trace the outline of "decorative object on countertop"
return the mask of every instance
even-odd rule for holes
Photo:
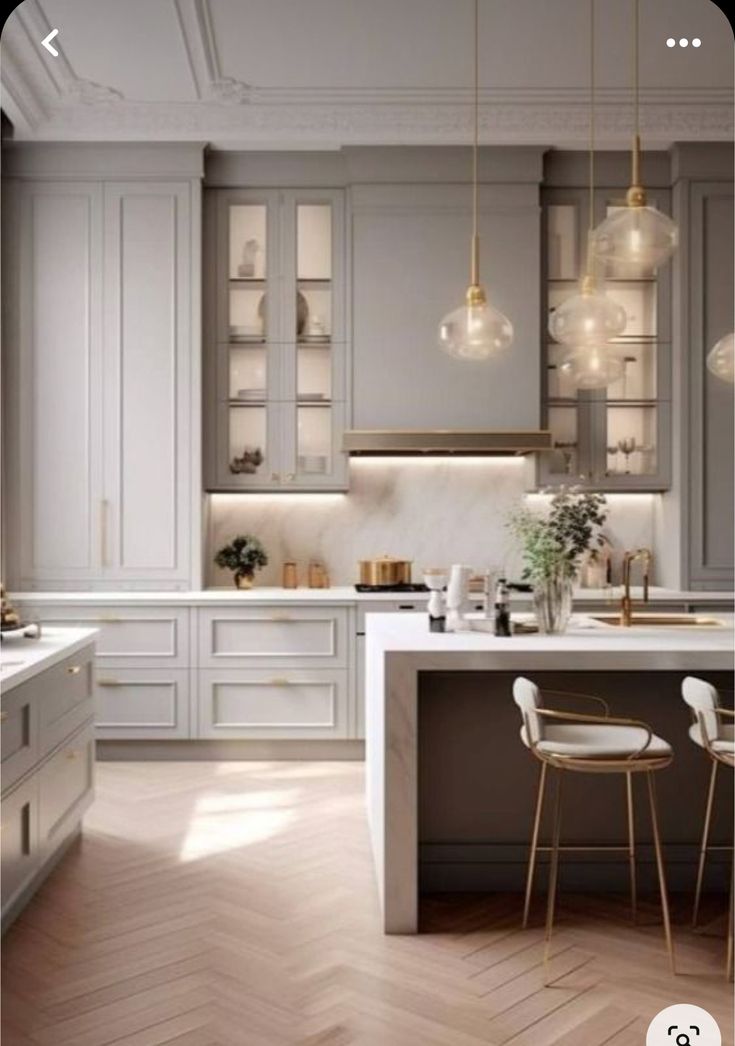
[[[501,312],[488,303],[485,288],[480,284],[479,265],[480,247],[478,229],[478,154],[479,118],[479,2],[475,0],[474,7],[474,89],[472,169],[473,194],[472,199],[473,224],[471,246],[471,272],[470,283],[465,296],[465,303],[445,316],[441,321],[439,329],[439,343],[441,348],[455,358],[466,360],[486,360],[512,345],[513,327],[509,319]]]
[[[714,346],[707,355],[706,362],[707,367],[712,374],[718,378],[731,384],[735,383],[735,332],[730,332],[722,337]]]
[[[233,571],[234,576],[233,580],[237,588],[248,589],[253,586],[255,572],[268,564],[268,557],[259,539],[251,534],[237,535],[231,543],[222,547],[214,557],[214,561],[219,567]]]
[[[282,568],[282,587],[285,589],[295,589],[299,587],[297,563],[294,561],[285,561]]]
[[[433,632],[444,632],[446,628],[446,600],[443,592],[449,581],[449,571],[445,568],[425,568],[423,573],[424,581],[430,591],[430,595],[428,603],[429,629]]]
[[[600,259],[613,265],[615,276],[631,277],[649,275],[670,258],[678,244],[678,229],[672,219],[647,203],[647,195],[640,176],[639,80],[639,0],[633,0],[633,76],[634,132],[632,150],[632,176],[624,207],[616,208],[594,231],[594,251]]]
[[[464,631],[469,629],[465,616],[468,610],[469,602],[469,581],[473,571],[471,567],[458,564],[454,564],[451,568],[446,600],[447,605],[446,630],[451,632]]]
[[[0,639],[14,638],[18,637],[25,638],[41,638],[41,627],[38,621],[22,620],[19,613],[7,598],[5,587],[0,583]]]
[[[385,554],[376,558],[359,561],[359,568],[360,584],[389,588],[396,585],[411,584],[411,576],[412,560],[401,559]]]
[[[598,547],[590,549],[583,557],[579,578],[581,588],[603,589],[608,588],[612,583],[612,545],[606,535],[600,534],[598,540]]]
[[[596,275],[593,238],[594,222],[595,93],[595,0],[590,0],[590,109],[589,132],[589,219],[585,273],[580,282],[579,292],[568,298],[552,311],[548,328],[555,341],[569,346],[570,351],[560,363],[559,370],[575,387],[582,389],[605,388],[624,376],[624,364],[622,356],[611,343],[611,339],[619,337],[625,329],[628,320],[625,310],[608,296]]]
[[[308,587],[311,589],[324,589],[330,587],[330,581],[329,574],[325,566],[319,561],[313,560],[309,562],[308,571]]]
[[[571,614],[574,580],[579,571],[582,557],[596,546],[601,547],[604,540],[599,532],[607,517],[605,495],[582,491],[578,488],[561,488],[551,499],[548,514],[541,514],[524,507],[510,517],[509,524],[511,530],[521,542],[524,560],[523,577],[534,585],[534,605],[540,631],[545,634],[559,634],[565,631]]]
[[[264,460],[264,456],[260,447],[249,448],[245,447],[241,457],[234,457],[230,464],[230,471],[234,474],[255,474]]]
[[[505,578],[499,578],[496,587],[494,605],[494,633],[496,637],[508,638],[512,635],[510,611],[509,608],[509,591],[507,587]]]

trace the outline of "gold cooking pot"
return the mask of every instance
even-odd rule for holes
[[[391,586],[411,583],[411,573],[412,561],[393,557],[388,555],[384,555],[376,558],[359,561],[360,584],[374,586]]]

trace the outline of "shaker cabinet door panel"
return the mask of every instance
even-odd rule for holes
[[[39,861],[38,838],[38,781],[36,776],[32,776],[3,798],[1,814],[2,828],[0,835],[1,859],[2,909],[3,915],[36,871]]]
[[[105,319],[106,423],[112,430],[106,443],[105,492],[110,507],[105,537],[109,576],[181,580],[188,575],[188,536],[184,521],[189,503],[189,470],[191,439],[188,344],[190,340],[189,297],[191,282],[187,241],[190,222],[189,185],[135,183],[105,186],[106,315]]]
[[[12,365],[18,396],[14,443],[17,456],[9,471],[18,495],[14,542],[20,550],[20,586],[39,578],[57,581],[83,581],[100,572],[101,437],[100,358],[102,279],[102,190],[98,184],[24,183],[20,190],[18,337],[18,354]]]
[[[97,674],[95,711],[96,735],[97,739],[127,740],[188,738],[189,734],[189,671],[184,669],[126,668],[117,670],[104,668]]]

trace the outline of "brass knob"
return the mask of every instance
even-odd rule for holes
[[[296,477],[296,473],[290,472],[286,474],[286,479],[289,481],[295,481]]]
[[[9,712],[4,710],[0,712],[0,722],[5,722],[9,717]]]
[[[78,750],[70,750],[66,752],[66,756],[67,760],[76,760],[80,754]]]
[[[74,665],[72,666],[68,666],[67,669],[68,674],[75,675],[80,674],[82,666],[78,665]]]

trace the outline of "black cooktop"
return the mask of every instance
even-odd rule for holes
[[[358,583],[354,586],[357,591],[363,593],[389,593],[393,592],[398,593],[422,593],[430,591],[425,584],[419,583],[406,583],[390,585],[371,585]]]

